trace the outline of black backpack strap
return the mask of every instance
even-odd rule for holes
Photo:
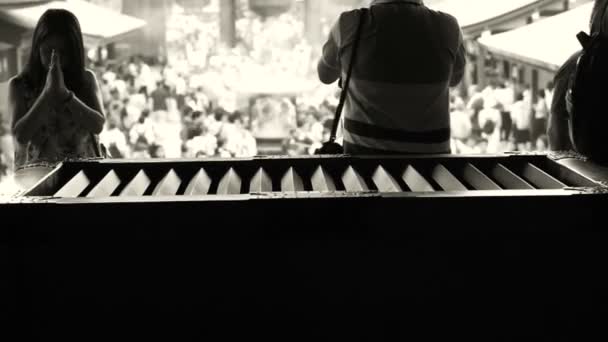
[[[593,38],[585,32],[584,31],[580,31],[576,36],[583,49],[583,50],[587,50],[591,44]]]
[[[341,116],[346,100],[349,86],[356,59],[359,43],[361,39],[362,29],[364,24],[366,9],[361,9],[360,11],[358,27],[357,28],[352,48],[351,59],[347,71],[346,79],[342,85],[342,89],[339,103],[336,109],[335,115],[329,140],[331,142],[335,142],[338,128]]]

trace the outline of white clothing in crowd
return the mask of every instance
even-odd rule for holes
[[[104,72],[102,76],[102,80],[104,80],[107,84],[111,84],[116,80],[117,76],[113,71],[109,70],[105,72]]]
[[[247,157],[254,157],[257,153],[257,144],[255,139],[252,134],[248,131],[244,129],[235,129],[228,137],[226,141],[225,149],[230,152],[233,156],[242,158]]]
[[[552,104],[554,91],[550,89],[545,89],[545,101],[547,108],[551,108]]]
[[[511,115],[513,124],[517,129],[522,130],[530,129],[531,127],[532,115],[531,110],[527,104],[522,100],[515,102],[511,108]]]
[[[206,156],[211,157],[215,155],[218,144],[217,139],[214,135],[208,134],[203,134],[203,135],[195,137],[186,142],[187,154],[189,158],[194,158],[201,153]]]
[[[500,105],[501,105],[504,110],[507,110],[513,105],[515,97],[515,92],[513,87],[511,86],[506,86],[508,87],[496,89],[495,93],[496,99]]]
[[[143,123],[137,122],[131,129],[129,133],[129,142],[133,145],[135,145],[140,137],[145,138],[146,142],[150,144],[154,142],[155,138],[155,133],[152,125],[150,123],[148,118]]]
[[[123,158],[130,158],[129,150],[130,150],[124,133],[118,128],[114,127],[115,128],[103,130],[99,136],[100,142],[107,148],[114,145],[122,155]]]
[[[496,103],[489,102],[487,106],[479,112],[479,124],[482,130],[489,121],[494,125],[492,132],[483,132],[483,136],[487,139],[488,145],[487,143],[486,153],[496,153],[500,152],[500,131],[502,124],[502,120],[501,115],[499,110],[495,108]]]
[[[472,130],[472,123],[470,118],[468,114],[461,110],[455,110],[450,113],[451,129],[452,137],[455,139],[464,139],[468,138],[471,134]]]
[[[535,109],[535,118],[538,119],[547,119],[548,117],[548,108],[550,107],[547,107],[545,99],[540,99],[537,103],[534,109]]]

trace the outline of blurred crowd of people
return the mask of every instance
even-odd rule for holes
[[[244,116],[237,112],[230,112],[213,104],[201,87],[190,88],[183,74],[177,73],[170,66],[154,62],[147,62],[142,58],[133,58],[130,62],[117,65],[97,65],[97,72],[100,77],[107,122],[106,127],[99,139],[114,158],[172,158],[206,156],[246,157],[256,154],[255,141],[244,124]]]
[[[494,80],[484,89],[473,86],[468,90],[469,96],[463,97],[458,90],[454,90],[451,95],[450,106],[452,133],[452,152],[457,154],[498,153],[517,151],[524,152],[544,152],[548,150],[547,125],[553,92],[553,86],[550,82],[545,89],[539,90],[536,101],[533,100],[532,91],[528,85],[521,86],[505,80]]]
[[[99,138],[114,158],[247,157],[258,154],[254,129],[265,116],[282,116],[289,126],[284,129],[292,134],[285,141],[283,153],[306,153],[323,140],[323,122],[333,115],[331,107],[335,91],[315,91],[307,88],[307,94],[296,94],[299,89],[295,87],[292,95],[280,91],[312,77],[315,56],[303,36],[302,24],[291,13],[263,20],[249,12],[236,22],[238,42],[235,48],[229,49],[219,43],[217,21],[207,21],[176,8],[169,19],[168,60],[162,61],[137,57],[113,65],[98,63],[95,67],[101,83],[108,126]],[[263,82],[273,83],[277,93],[274,97],[271,90],[255,101],[255,91],[270,88]]]
[[[99,66],[98,72],[100,76],[107,121],[106,128],[100,136],[100,140],[114,158],[251,157],[258,153],[252,127],[256,125],[256,120],[263,120],[265,115],[284,117],[292,136],[286,137],[284,153],[301,153],[302,149],[294,147],[299,144],[311,148],[321,143],[327,130],[323,124],[330,125],[333,114],[332,101],[324,101],[318,106],[310,105],[300,97],[267,96],[256,99],[251,107],[239,108],[229,105],[224,107],[222,98],[213,97],[201,87],[188,87],[186,78],[168,66],[150,65],[140,58],[134,58],[130,62],[117,66]]]

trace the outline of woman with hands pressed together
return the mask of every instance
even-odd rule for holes
[[[30,188],[60,162],[67,159],[76,159],[102,157],[97,135],[103,130],[105,119],[102,107],[101,93],[96,77],[92,71],[85,69],[85,55],[82,35],[79,23],[76,17],[68,11],[59,9],[52,9],[45,12],[38,22],[33,35],[32,48],[29,60],[22,73],[11,79],[9,83],[9,111],[12,115],[12,132],[15,139],[15,180],[24,188]]]

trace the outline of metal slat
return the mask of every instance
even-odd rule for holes
[[[55,197],[66,198],[74,198],[79,197],[90,184],[90,180],[89,179],[84,172],[85,171],[80,171],[58,191],[54,195]]]
[[[432,177],[441,187],[445,191],[469,191],[446,167],[440,164],[433,169],[432,173]]]
[[[110,197],[116,190],[120,185],[121,181],[117,174],[116,174],[114,170],[110,170],[104,177],[89,193],[86,197],[93,198],[97,198]]]
[[[147,176],[144,170],[140,170],[137,174],[129,183],[123,190],[120,195],[122,197],[129,197],[133,196],[138,197],[143,196],[149,186],[150,186],[151,182],[150,178]]]
[[[464,166],[463,175],[464,180],[477,190],[501,190],[501,187],[498,185],[473,165],[469,163]]]
[[[281,191],[286,192],[294,192],[305,191],[302,179],[294,169],[293,166],[287,170],[281,181]]]
[[[184,195],[189,196],[200,196],[208,194],[212,183],[212,179],[208,175],[205,170],[201,168],[195,175],[191,180],[188,185],[184,194]]]
[[[270,177],[263,168],[260,168],[251,180],[250,185],[250,192],[273,192],[272,185],[272,181]]]
[[[433,192],[435,191],[431,184],[411,165],[406,168],[406,169],[402,177],[407,186],[411,189],[412,192]]]
[[[322,166],[319,166],[313,175],[311,180],[313,191],[324,192],[331,192],[336,191],[336,187],[332,177],[326,171]]]
[[[378,166],[372,178],[375,184],[380,192],[401,192],[402,190],[395,179],[381,166]]]
[[[491,170],[491,175],[501,186],[507,190],[534,190],[534,187],[518,176],[503,165],[499,163]]]
[[[180,178],[172,168],[158,184],[154,190],[152,196],[175,196],[177,193],[182,182]]]
[[[343,174],[342,178],[346,191],[351,192],[355,192],[370,191],[366,183],[362,177],[356,171],[352,166],[349,166]]]
[[[527,163],[524,167],[522,173],[525,179],[540,189],[562,189],[567,187],[565,184],[550,175],[531,163]]]
[[[221,180],[218,186],[217,195],[236,195],[241,193],[241,184],[242,182],[240,176],[231,167]]]
[[[573,185],[577,187],[597,187],[598,183],[597,182],[603,178],[607,178],[607,176],[600,176],[604,173],[608,175],[608,169],[607,167],[588,162],[577,158],[563,158],[565,159],[560,159],[554,162],[550,162],[547,166],[553,169],[560,175],[560,179],[567,181],[569,185]]]

